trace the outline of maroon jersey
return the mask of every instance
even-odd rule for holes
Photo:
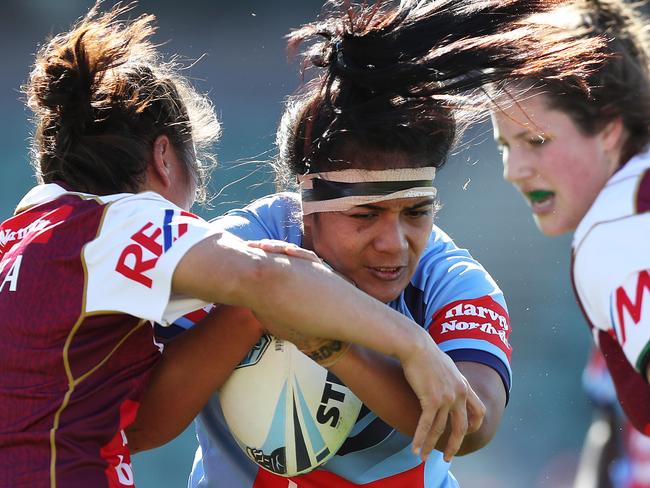
[[[646,435],[650,435],[650,388],[645,378],[646,367],[650,359],[650,254],[648,250],[647,239],[650,222],[650,151],[634,157],[610,178],[577,228],[573,240],[572,276],[576,295],[609,370],[622,408],[635,427]]]
[[[134,420],[143,386],[160,353],[153,339],[151,321],[167,323],[205,303],[171,295],[171,278],[176,264],[189,248],[212,232],[209,225],[153,193],[117,195],[102,197],[67,192],[58,185],[37,186],[22,201],[16,214],[0,225],[0,459],[0,487],[115,487],[134,486],[128,443],[123,430]]]

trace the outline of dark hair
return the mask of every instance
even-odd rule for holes
[[[32,143],[32,160],[39,182],[62,181],[76,191],[103,194],[139,191],[151,156],[152,144],[159,135],[167,135],[196,183],[199,198],[205,197],[206,179],[211,165],[200,161],[214,162],[211,156],[202,153],[219,137],[220,127],[208,98],[197,93],[178,72],[178,65],[161,61],[150,39],[155,30],[153,15],[142,15],[134,20],[121,22],[118,17],[132,9],[132,4],[126,7],[118,5],[101,15],[96,4],[70,31],[53,37],[38,53],[28,83],[24,88],[28,98],[27,104],[35,114],[35,131]]]
[[[598,39],[577,41],[550,26],[531,23],[526,20],[531,14],[555,7],[558,2],[551,0],[441,0],[436,2],[403,0],[397,8],[392,2],[357,5],[344,1],[329,1],[321,19],[289,34],[289,48],[294,49],[307,41],[314,41],[304,52],[304,67],[317,69],[317,75],[289,100],[278,131],[277,142],[279,153],[276,170],[279,187],[286,186],[296,174],[341,169],[347,164],[337,157],[348,145],[405,152],[425,166],[442,166],[464,123],[477,118],[481,110],[458,110],[467,105],[475,105],[480,94],[467,92],[489,82],[539,73],[544,67],[549,76],[574,76],[581,78],[597,57]]]
[[[561,26],[576,35],[581,35],[585,38],[602,36],[606,38],[605,50],[609,57],[586,80],[588,92],[564,80],[546,80],[542,86],[550,107],[567,113],[585,134],[595,134],[616,117],[620,117],[629,135],[622,150],[620,165],[626,163],[630,158],[644,149],[650,141],[650,80],[649,65],[650,49],[646,25],[647,19],[638,8],[621,0],[584,0],[569,4],[558,12],[557,17],[546,18],[547,22],[559,22]]]

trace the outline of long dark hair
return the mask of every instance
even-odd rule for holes
[[[540,84],[536,78],[531,84],[541,87],[551,107],[567,113],[585,134],[592,135],[600,131],[615,118],[620,117],[629,135],[622,150],[620,163],[624,164],[633,156],[646,148],[650,142],[650,41],[647,27],[648,17],[643,14],[637,5],[619,0],[583,0],[570,3],[558,11],[556,16],[544,15],[539,19],[551,23],[556,22],[573,35],[585,38],[605,37],[606,41],[605,51],[608,56],[607,60],[590,73],[586,79],[587,91],[563,79],[545,80]]]
[[[155,30],[153,15],[143,15],[131,21],[120,21],[119,16],[133,9],[133,5],[117,6],[102,14],[97,3],[70,31],[55,36],[38,51],[28,84],[23,88],[28,98],[27,103],[35,115],[35,131],[32,143],[32,160],[39,182],[62,181],[76,191],[103,194],[138,191],[143,181],[154,140],[160,135],[167,135],[185,164],[189,175],[196,181],[199,197],[205,196],[205,181],[212,157],[203,153],[218,137],[220,128],[210,102],[194,90],[178,72],[174,64],[161,61],[150,39]]]
[[[305,69],[317,70],[315,76],[288,101],[278,132],[279,155],[276,167],[279,186],[286,187],[296,174],[341,169],[345,163],[336,154],[349,143],[362,147],[406,152],[426,166],[442,166],[459,132],[460,123],[476,119],[480,110],[460,111],[469,104],[475,107],[480,94],[467,92],[491,82],[543,73],[545,77],[566,77],[583,78],[590,67],[600,59],[598,39],[577,40],[548,25],[540,25],[528,20],[530,15],[556,7],[561,2],[550,0],[454,0],[426,1],[404,0],[398,5],[385,1],[359,5],[337,0],[328,2],[321,18],[294,31],[288,36],[290,50],[312,42],[303,51]]]

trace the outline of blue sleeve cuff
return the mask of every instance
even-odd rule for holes
[[[510,396],[511,378],[507,366],[496,356],[488,352],[475,349],[457,349],[446,352],[454,362],[460,362],[462,361],[480,363],[490,367],[496,371],[500,376],[504,385],[506,396],[506,405],[508,404]]]

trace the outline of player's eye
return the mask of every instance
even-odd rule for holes
[[[409,217],[416,218],[428,217],[428,216],[432,215],[433,211],[432,205],[428,207],[421,208],[409,210],[406,212]]]
[[[527,139],[527,143],[532,146],[540,146],[547,142],[548,142],[549,138],[546,135],[542,134],[535,134],[533,135]]]

